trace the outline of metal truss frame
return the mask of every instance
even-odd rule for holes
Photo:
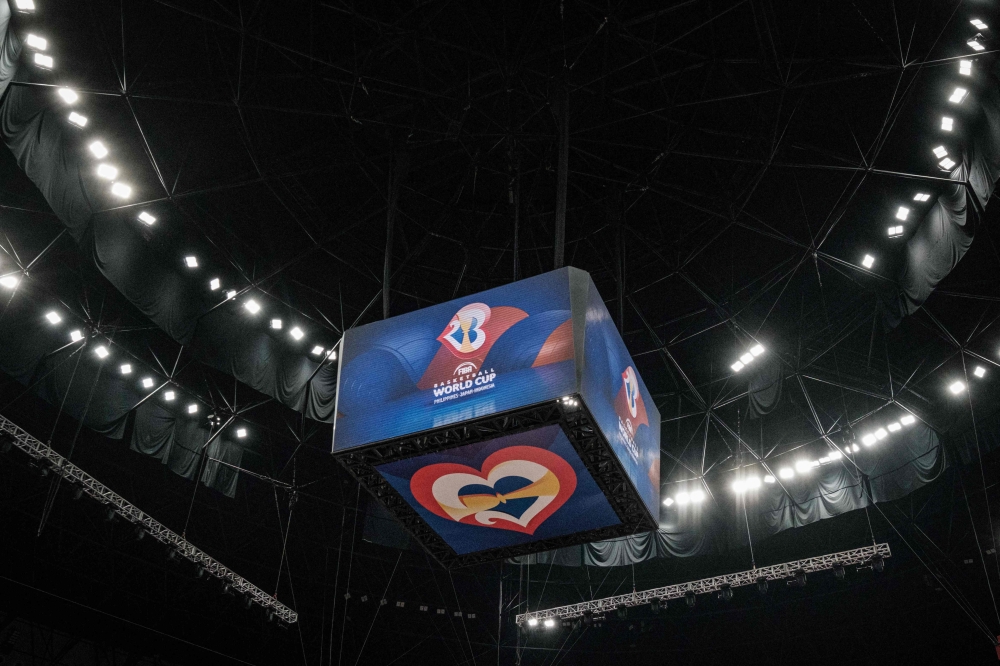
[[[296,623],[298,614],[271,595],[242,577],[145,513],[47,445],[35,438],[5,417],[0,414],[0,439],[5,439],[34,459],[100,503],[109,507],[127,521],[143,528],[155,539],[171,548],[180,556],[204,568],[206,572],[220,579],[286,623]]]
[[[622,606],[629,607],[639,606],[657,600],[663,601],[685,597],[690,594],[706,594],[724,589],[756,584],[760,580],[777,580],[793,578],[797,575],[829,570],[837,566],[865,566],[891,556],[889,544],[883,543],[875,545],[729,574],[637,592],[549,609],[523,613],[516,616],[518,626],[526,622],[550,619],[559,620],[580,617],[586,612],[597,614],[612,611]]]
[[[573,406],[560,400],[553,400],[510,412],[460,423],[397,440],[392,440],[333,454],[351,473],[427,550],[438,562],[447,567],[470,565],[598,540],[619,537],[656,529],[658,523],[649,513],[580,397],[574,396],[578,405]],[[619,525],[538,541],[525,545],[505,547],[461,555],[455,552],[378,472],[376,467],[393,461],[532,430],[551,425],[559,425],[621,521]]]

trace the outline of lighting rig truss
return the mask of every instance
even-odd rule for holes
[[[515,617],[519,626],[531,621],[558,620],[582,617],[586,611],[595,614],[612,612],[623,606],[632,607],[647,604],[657,600],[662,601],[686,597],[690,594],[707,594],[725,589],[757,584],[761,580],[793,579],[798,575],[833,569],[839,567],[874,565],[891,556],[889,544],[884,543],[846,551],[704,579],[570,605],[520,614]]]
[[[0,414],[0,438],[6,439],[30,456],[103,505],[110,507],[127,521],[143,528],[155,539],[173,550],[180,556],[204,568],[206,572],[229,584],[233,590],[240,592],[282,621],[290,624],[297,622],[298,614],[261,589],[240,576],[180,536],[146,514],[96,479]]]

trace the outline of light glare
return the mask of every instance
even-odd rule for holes
[[[896,226],[892,226],[888,227],[888,238],[896,238],[902,236],[904,231],[904,227],[900,225]]]
[[[952,103],[960,103],[964,100],[968,93],[967,89],[960,87],[956,87],[950,97],[948,101]]]
[[[16,8],[20,11],[32,11],[36,8],[33,0],[15,0]]]
[[[915,423],[915,416],[907,414],[900,418],[900,423],[903,425],[909,425]]]
[[[961,75],[970,76],[972,72],[972,64],[973,64],[971,60],[959,60],[959,72]]]
[[[29,47],[43,51],[47,49],[47,39],[29,33],[26,37],[26,43]]]
[[[977,38],[974,38],[968,41],[967,40],[967,45],[975,51],[979,52],[985,50],[985,46],[979,42]]]
[[[674,504],[674,500],[672,498],[668,497],[664,499],[663,504],[668,507],[673,505]]]
[[[109,354],[108,349],[104,345],[100,345],[94,349],[95,353],[98,357],[102,359],[106,358]]]
[[[62,320],[61,316],[55,311],[49,311],[44,317],[53,325],[59,324]]]
[[[904,222],[907,218],[909,213],[909,208],[902,206],[900,206],[897,211],[895,217],[900,220]]]
[[[118,169],[115,167],[105,163],[103,163],[98,165],[96,172],[99,177],[108,180],[112,180],[116,178],[118,174]]]
[[[863,259],[862,264],[866,269],[871,269],[875,261],[874,257],[870,255],[866,254]]]
[[[57,94],[61,97],[64,102],[68,104],[73,104],[77,102],[79,98],[78,94],[73,90],[69,88],[64,88],[57,89]]]
[[[949,390],[954,394],[957,395],[963,392],[966,388],[964,383],[960,381],[955,381],[949,386]]]
[[[247,430],[244,428],[238,428],[236,432],[237,437],[243,439],[241,438],[245,438],[247,434]]]
[[[12,289],[17,286],[19,280],[16,276],[8,275],[0,278],[0,285],[7,289]]]
[[[698,503],[703,502],[706,496],[704,491],[697,489],[689,493],[691,503]]]
[[[969,21],[973,26],[980,30],[984,30],[988,29],[988,25],[984,23],[984,22],[977,18],[974,18]]]
[[[321,346],[316,345],[312,350],[311,353],[316,356],[321,355],[325,349]]]
[[[34,53],[34,60],[35,64],[41,67],[46,69],[50,69],[54,66],[54,62],[52,57],[41,53]]]
[[[189,414],[193,414],[198,412],[199,407],[196,403],[192,403],[188,405],[187,410]]]
[[[270,323],[272,329],[279,330],[282,328],[283,324],[282,320],[278,318],[273,318]]]
[[[776,482],[776,480],[774,476],[769,474],[764,477],[764,482],[768,484],[772,484]]]
[[[739,372],[741,370],[745,367],[743,363],[739,361],[738,361],[731,365],[731,369],[735,372]]]
[[[933,152],[936,157],[940,158],[944,157],[948,154],[946,148],[943,146],[939,146],[934,148],[932,152]]]
[[[889,432],[895,432],[900,430],[901,429],[901,425],[897,422],[893,422],[893,423],[888,424],[887,428]]]
[[[986,372],[985,368],[981,366],[977,366],[974,370],[974,375],[979,378],[981,378],[985,376]]]
[[[130,196],[132,191],[131,187],[125,184],[118,182],[112,184],[111,193],[118,197],[122,198],[126,198]]]
[[[928,193],[917,193],[914,197],[914,201],[921,202],[925,202],[929,200],[930,196]]]
[[[780,478],[784,479],[788,479],[793,478],[795,474],[792,468],[788,467],[784,467],[779,470],[778,474]]]
[[[127,363],[120,365],[120,371],[122,375],[127,375],[131,374],[132,370],[132,366]]]
[[[884,428],[879,428],[874,432],[875,437],[879,440],[886,438],[888,434]]]
[[[740,356],[740,361],[745,364],[748,364],[753,361],[753,355],[748,352]]]
[[[690,496],[688,492],[680,492],[675,496],[676,502],[680,505],[684,505],[690,503]]]
[[[947,157],[939,162],[939,164],[943,170],[949,170],[953,168],[956,164],[954,161]]]
[[[759,356],[765,352],[765,348],[760,344],[757,344],[750,348],[750,353],[755,357]]]
[[[250,299],[245,302],[244,307],[252,314],[257,314],[261,309],[260,305],[253,299]]]
[[[942,117],[941,122],[941,129],[944,131],[952,131],[954,122],[953,118],[949,117]]]
[[[875,435],[869,433],[862,437],[862,443],[866,446],[872,446],[877,440]]]
[[[88,147],[91,152],[97,159],[102,159],[110,153],[101,141],[95,141],[90,143]]]
[[[166,401],[172,401],[176,398],[175,393],[173,390],[169,390],[165,392],[164,397]]]
[[[82,334],[79,330],[74,330],[70,332],[71,342],[77,342],[83,339],[84,336]]]
[[[142,385],[143,387],[148,389],[153,387],[154,383],[153,379],[148,377],[147,377],[142,380]]]
[[[555,621],[551,618],[546,618],[548,619],[545,619],[543,625],[547,628],[551,628],[555,626]]]
[[[198,268],[198,262],[197,257],[193,256],[185,256],[184,260],[186,264],[189,268]]]
[[[290,335],[296,340],[300,340],[304,337],[304,333],[299,327],[295,327],[290,330]]]

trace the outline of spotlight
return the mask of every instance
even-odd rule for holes
[[[316,345],[313,349],[312,348],[311,354],[315,356],[321,355],[325,349],[321,346]]]
[[[947,117],[942,117],[941,122],[941,130],[949,132],[953,130],[954,121],[953,118]]]
[[[245,309],[249,311],[252,314],[257,314],[261,308],[259,304],[253,299],[248,299],[244,304]]]
[[[199,264],[196,256],[187,256],[183,259],[188,268],[197,268]]]
[[[113,522],[117,514],[113,507],[108,506],[106,509],[105,514],[105,518],[104,518],[106,522]]]
[[[107,347],[103,345],[100,345],[95,348],[94,352],[98,357],[102,359],[106,358],[109,354]]]
[[[78,500],[82,499],[85,490],[81,487],[77,487],[74,491],[72,496],[73,500]]]
[[[120,182],[113,183],[110,191],[114,195],[120,198],[127,198],[131,196],[132,190],[130,186]]]
[[[776,478],[772,475],[769,474],[764,477],[764,482],[767,484],[772,484],[776,482]]]
[[[964,383],[960,381],[955,381],[949,386],[949,390],[954,394],[957,395],[963,392],[966,387]]]
[[[231,300],[235,298],[237,294],[236,290],[230,290],[226,291],[226,298],[227,300]]]
[[[244,428],[237,428],[236,433],[237,437],[241,439],[246,437],[248,431]]]
[[[748,352],[740,356],[740,360],[744,365],[748,364],[754,360],[754,356]]]
[[[930,196],[928,193],[916,193],[914,197],[914,201],[921,202],[925,202],[929,200]]]
[[[118,174],[118,169],[110,164],[102,163],[98,165],[96,171],[97,175],[102,178],[108,180],[114,180]]]
[[[732,483],[732,490],[738,494],[742,494],[747,489],[746,483],[742,480],[738,480]]]
[[[73,104],[77,102],[79,98],[78,94],[73,90],[69,88],[58,88],[57,93],[62,99],[66,104]]]
[[[793,478],[795,474],[792,468],[788,467],[784,467],[779,470],[779,477],[783,479],[788,479]]]
[[[653,598],[650,603],[650,608],[651,612],[655,614],[659,612],[661,608],[661,599],[657,598]]]
[[[142,383],[143,387],[148,389],[153,387],[154,383],[153,379],[149,377],[143,378]]]
[[[623,620],[627,618],[627,614],[628,610],[626,605],[622,604],[616,607],[616,615],[619,619]]]
[[[175,393],[173,390],[169,390],[165,392],[164,397],[166,401],[172,401],[176,398]]]
[[[937,147],[933,148],[932,153],[938,158],[944,157],[948,154],[946,149],[942,145]]]
[[[895,215],[896,218],[904,222],[907,218],[909,213],[909,208],[902,206],[900,206],[897,211]]]
[[[689,496],[691,503],[698,503],[703,502],[706,496],[704,492],[699,489],[690,492]]]
[[[873,571],[877,573],[882,573],[884,570],[884,561],[882,557],[878,555],[873,557],[871,565]]]
[[[984,23],[984,22],[977,18],[974,18],[969,21],[973,26],[980,30],[984,30],[988,29],[988,25]]]
[[[663,504],[668,507],[672,506],[674,503],[674,499],[670,497],[668,497],[663,500]]]
[[[59,324],[62,320],[61,316],[55,311],[49,311],[44,317],[53,325]]]
[[[878,428],[874,433],[877,440],[881,440],[887,437],[888,433],[884,428]]]
[[[957,104],[962,102],[968,94],[968,90],[964,88],[957,86],[947,101]]]
[[[546,618],[543,623],[546,628],[553,628],[555,625],[555,621],[551,618]]]
[[[214,291],[219,289],[221,287],[221,283],[219,277],[211,279],[209,284],[210,290]]]
[[[732,601],[733,593],[731,586],[726,586],[719,590],[718,597],[722,600],[726,602]]]
[[[40,53],[34,53],[34,60],[35,64],[42,68],[47,69],[52,69],[54,65],[53,57]]]
[[[843,454],[838,450],[834,450],[828,456],[831,461],[834,460],[839,460],[842,456]]]
[[[282,320],[278,318],[273,318],[270,323],[272,329],[279,330],[282,328],[283,324]]]
[[[192,403],[187,406],[187,412],[190,414],[194,414],[198,412],[199,408],[198,404],[196,403]]]
[[[304,332],[298,327],[293,327],[290,331],[290,335],[297,341],[302,339],[304,336]]]
[[[760,595],[765,595],[768,590],[768,581],[765,577],[761,577],[756,580],[756,584],[757,590]]]
[[[120,371],[122,375],[128,375],[132,373],[132,368],[130,364],[126,363],[120,366]]]
[[[74,330],[70,332],[71,342],[78,342],[84,338],[83,334],[78,330]]]
[[[685,492],[680,492],[676,494],[675,499],[678,505],[687,505],[690,501],[690,497],[689,493]]]
[[[43,38],[30,33],[26,37],[26,43],[28,47],[43,51],[47,49],[47,40]]]
[[[743,363],[739,361],[738,361],[731,365],[731,369],[735,372],[739,372],[741,370],[745,367]]]
[[[836,564],[833,568],[833,572],[836,579],[841,581],[845,579],[846,572],[845,567],[841,564]]]
[[[859,448],[857,444],[853,444],[851,448],[852,451],[855,452],[859,452],[860,449]]]
[[[946,157],[939,162],[939,166],[944,170],[951,170],[956,164],[954,161]]]
[[[977,366],[974,370],[973,374],[978,378],[982,378],[985,376],[986,372],[985,368],[981,366]]]
[[[895,422],[888,424],[887,428],[889,432],[895,432],[901,430],[901,426],[898,422]]]
[[[903,425],[909,425],[915,423],[915,416],[907,414],[900,418],[900,423]]]
[[[888,227],[888,238],[897,238],[903,235],[904,228],[901,224],[897,226],[892,226]]]
[[[693,591],[689,591],[685,593],[685,602],[689,608],[693,608],[696,603],[696,595]]]
[[[101,141],[95,141],[90,143],[88,147],[91,152],[97,159],[102,159],[110,153]]]
[[[15,6],[18,11],[25,12],[34,11],[35,5],[33,0],[15,0]]]
[[[538,621],[536,618],[532,618],[528,620],[528,624],[530,627],[534,627],[538,625]]]
[[[588,611],[584,611],[582,617],[583,625],[587,626],[591,626],[593,623],[593,615],[592,611],[586,610]]]
[[[795,470],[801,474],[807,473],[811,469],[811,465],[809,461],[805,460],[800,460],[795,462]]]
[[[147,212],[144,211],[139,213],[138,218],[139,220],[148,226],[152,225],[156,222],[156,218]]]
[[[973,64],[971,60],[959,60],[959,72],[961,75],[970,76],[972,72],[972,64]]]
[[[328,358],[334,362],[337,358],[337,354],[336,350],[332,349],[328,354]]]
[[[800,570],[795,572],[792,580],[786,581],[787,585],[795,587],[805,587],[807,582],[807,577],[806,572]]]
[[[12,289],[18,285],[20,279],[12,275],[8,275],[0,278],[0,286],[1,286],[7,289]]]
[[[765,352],[765,348],[760,344],[756,344],[749,350],[751,354],[755,357],[759,356]]]
[[[982,36],[977,34],[975,37],[967,41],[967,45],[975,51],[978,52],[984,51],[986,47],[982,42]]]
[[[862,261],[862,265],[867,269],[871,269],[874,264],[875,260],[873,256],[866,254]]]

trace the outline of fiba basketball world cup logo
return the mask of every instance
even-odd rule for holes
[[[638,378],[633,368],[629,366],[621,374],[622,384],[615,402],[616,410],[619,420],[619,435],[630,455],[634,460],[638,461],[639,452],[635,440],[639,425],[649,425],[648,418],[639,390]]]
[[[474,354],[486,343],[488,335],[484,328],[490,318],[491,312],[490,307],[482,303],[473,303],[463,307],[458,311],[438,338],[440,342],[447,345],[459,356]]]

